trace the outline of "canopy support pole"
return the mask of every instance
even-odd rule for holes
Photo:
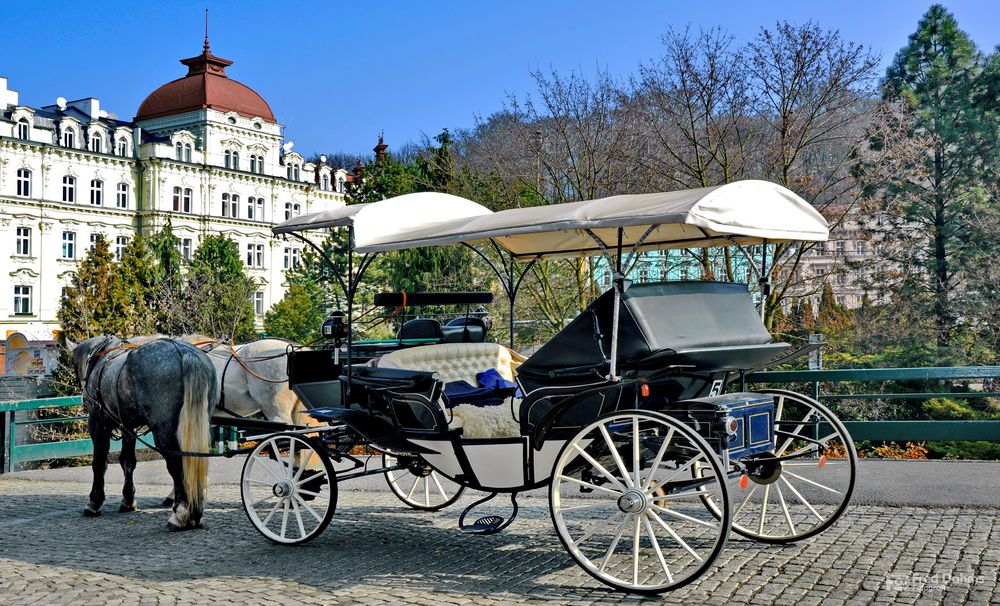
[[[767,267],[767,238],[762,241],[762,254],[761,271],[759,281],[761,302],[760,309],[760,316],[763,323],[764,322],[767,302],[770,292],[770,282],[769,271]]]
[[[474,252],[488,264],[497,277],[508,299],[509,311],[508,325],[509,331],[509,346],[512,350],[515,346],[514,323],[514,316],[516,297],[524,278],[539,258],[532,259],[517,273],[515,260],[512,253],[507,262],[502,262],[502,267],[497,265],[486,253],[466,242],[460,243]],[[503,250],[491,241],[498,253],[503,258]]]
[[[348,226],[348,262],[347,281],[350,289],[346,291],[347,305],[348,330],[347,341],[347,366],[346,373],[347,379],[345,389],[349,397],[351,389],[353,332],[353,302],[355,289],[357,282],[354,277],[353,267],[354,233],[353,225]]]
[[[327,263],[345,295],[345,299],[350,296],[348,287],[337,271],[335,264],[322,248],[300,234],[295,232],[291,232],[291,235],[302,241],[311,248]]]

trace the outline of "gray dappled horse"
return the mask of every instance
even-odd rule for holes
[[[174,487],[175,499],[167,527],[173,531],[201,527],[207,484],[208,459],[203,457],[179,456],[177,452],[208,452],[210,444],[210,418],[219,398],[214,367],[203,352],[187,343],[166,339],[153,339],[131,344],[112,336],[93,337],[72,348],[73,362],[89,413],[88,428],[94,445],[93,486],[84,516],[98,516],[105,498],[104,477],[112,432],[121,429],[122,444],[120,463],[126,477],[120,512],[137,510],[134,482],[136,432],[147,426],[165,459]]]

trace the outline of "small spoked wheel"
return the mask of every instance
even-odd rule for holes
[[[391,491],[403,502],[411,508],[429,511],[440,510],[456,502],[464,492],[465,487],[452,481],[436,472],[425,462],[418,457],[397,457],[383,452],[382,458],[383,466],[387,468],[405,464],[405,469],[384,472]]]
[[[559,539],[576,562],[599,581],[616,588],[639,593],[659,593],[682,586],[700,576],[715,561],[723,549],[729,530],[728,489],[719,457],[691,427],[661,413],[646,411],[623,411],[605,415],[581,430],[564,445],[555,463],[550,491],[550,511]],[[707,493],[723,504],[718,517],[707,511],[700,499]],[[691,469],[696,464],[706,464],[716,475],[693,479]]]
[[[772,451],[739,460],[746,468],[746,480],[740,480],[738,474],[730,482],[730,490],[733,496],[733,530],[743,536],[767,543],[789,543],[814,536],[832,525],[846,509],[854,489],[857,470],[857,453],[851,438],[842,422],[826,407],[811,397],[785,390],[761,390],[757,392],[773,395],[775,406],[775,446]],[[719,513],[719,502],[716,496],[705,496],[705,503],[711,511]],[[704,477],[714,474],[714,470],[699,465],[694,477]]]
[[[271,436],[261,441],[249,455],[244,463],[241,480],[241,497],[246,514],[256,529],[267,538],[277,543],[294,545],[304,543],[318,536],[331,521],[337,503],[337,489],[335,472],[325,451],[309,437],[290,433]]]

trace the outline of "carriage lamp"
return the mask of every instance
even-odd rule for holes
[[[322,335],[325,339],[333,339],[339,341],[348,337],[350,328],[345,321],[346,313],[340,310],[334,310],[328,316],[324,322],[321,329]]]
[[[728,435],[732,436],[737,434],[739,429],[739,421],[735,418],[731,416],[727,416],[724,422],[725,430]]]

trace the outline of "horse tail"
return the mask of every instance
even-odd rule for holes
[[[181,349],[181,364],[184,387],[184,399],[178,423],[178,439],[182,451],[189,452],[208,453],[210,445],[210,395],[214,387],[214,369],[199,355],[192,351]],[[187,497],[191,518],[196,521],[201,519],[207,490],[208,472],[208,457],[183,456],[182,461],[184,489]]]

